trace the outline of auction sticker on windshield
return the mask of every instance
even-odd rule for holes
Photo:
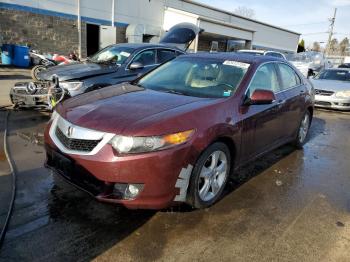
[[[119,54],[126,57],[129,57],[130,55],[130,53],[123,51]]]
[[[222,64],[226,65],[233,66],[244,69],[248,69],[250,65],[251,64],[235,61],[227,60]]]

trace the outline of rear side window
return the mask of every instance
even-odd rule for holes
[[[291,88],[297,86],[301,84],[301,81],[299,77],[295,71],[289,66],[285,64],[278,64],[278,67],[280,72],[282,83],[282,88],[283,90]]]
[[[248,93],[248,97],[257,89],[269,90],[274,92],[275,93],[279,92],[280,91],[278,79],[274,64],[273,63],[269,63],[262,66],[257,70],[249,87]]]
[[[158,51],[158,63],[163,63],[170,60],[171,59],[172,59],[177,56],[176,55],[175,51],[172,50],[160,49]]]
[[[156,54],[156,50],[147,50],[140,53],[134,58],[133,62],[138,62],[145,66],[149,65],[153,65],[156,64],[155,60]]]

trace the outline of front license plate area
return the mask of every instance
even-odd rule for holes
[[[25,104],[28,105],[35,105],[35,98],[31,96],[26,96],[25,99]]]
[[[73,163],[72,161],[61,154],[56,152],[53,152],[52,157],[52,163],[55,168],[65,176],[69,178],[71,178],[71,176],[73,169]]]

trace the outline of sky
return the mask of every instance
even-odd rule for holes
[[[314,41],[325,42],[328,40],[328,33],[324,33],[329,30],[329,20],[333,15],[335,6],[337,8],[337,12],[334,29],[334,38],[337,38],[339,42],[346,37],[350,38],[350,0],[315,0],[317,1],[307,0],[302,1],[300,0],[196,0],[196,1],[229,11],[233,11],[239,6],[243,6],[251,8],[255,11],[255,15],[254,19],[291,30],[302,34],[301,38],[305,40],[306,46],[312,46]]]

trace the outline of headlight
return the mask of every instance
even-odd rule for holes
[[[70,90],[72,91],[77,90],[82,87],[83,83],[84,82],[59,82],[59,86],[62,88],[67,89],[65,90]]]
[[[346,91],[344,91],[336,92],[336,97],[339,98],[350,98],[350,90]]]
[[[122,154],[142,153],[149,152],[166,149],[174,146],[182,144],[188,141],[192,136],[195,130],[190,130],[181,132],[162,136],[140,137],[130,137],[117,135],[113,137],[109,143],[113,146],[112,147]]]

